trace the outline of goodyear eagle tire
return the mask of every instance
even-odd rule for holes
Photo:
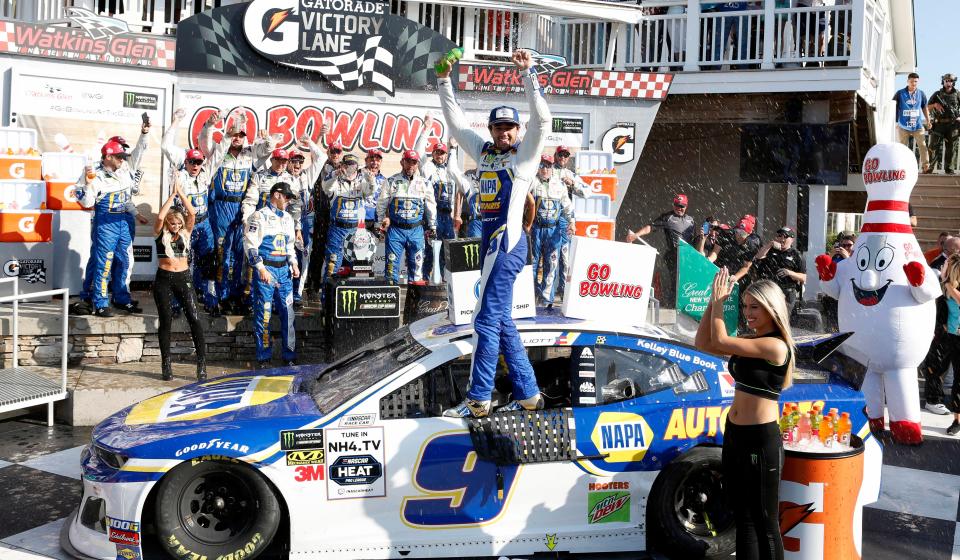
[[[736,529],[733,513],[724,505],[720,448],[700,447],[693,450],[669,463],[657,478],[650,492],[647,510],[648,542],[650,548],[673,559],[688,559],[729,557],[736,549]]]
[[[242,464],[219,461],[192,460],[178,466],[160,481],[157,494],[155,516],[160,543],[170,556],[177,559],[206,557],[210,560],[252,560],[267,548],[277,531],[282,515],[281,507],[271,488],[260,474]]]

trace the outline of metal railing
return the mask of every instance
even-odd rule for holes
[[[69,353],[69,329],[68,316],[69,290],[65,288],[24,294],[19,293],[18,277],[0,278],[0,284],[9,283],[13,284],[13,295],[0,297],[0,304],[12,303],[11,337],[12,347],[12,367],[0,369],[0,413],[44,404],[48,405],[48,425],[53,425],[54,408],[52,403],[67,398],[67,369]],[[58,295],[62,296],[62,305],[61,378],[58,391],[51,390],[57,386],[50,381],[19,366],[19,305],[21,301],[39,298],[47,298]]]

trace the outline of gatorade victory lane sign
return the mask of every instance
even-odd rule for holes
[[[257,78],[301,80],[309,79],[303,72],[319,73],[339,92],[347,92],[366,86],[392,93],[397,87],[422,88],[436,83],[431,63],[455,46],[453,42],[433,30],[418,23],[390,13],[390,4],[383,0],[255,0],[249,3],[220,7],[189,18],[177,26],[177,71],[202,72]]]

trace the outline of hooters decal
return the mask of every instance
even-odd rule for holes
[[[413,148],[424,126],[423,118],[358,108],[352,112],[344,112],[328,107],[305,106],[298,110],[291,106],[283,104],[267,108],[262,120],[255,111],[247,106],[238,108],[246,116],[245,130],[248,139],[252,140],[260,129],[265,129],[269,135],[281,135],[277,146],[285,148],[292,145],[295,139],[308,134],[314,142],[321,144],[319,131],[324,122],[332,123],[325,143],[341,142],[347,150],[358,149],[366,151],[376,148],[386,152],[400,152]],[[205,106],[195,110],[189,125],[189,138],[191,147],[197,147],[201,129],[212,113],[220,109],[226,115],[232,108]],[[444,137],[443,124],[438,120],[433,123],[432,137]],[[224,122],[217,123],[213,137],[215,142],[221,142]]]

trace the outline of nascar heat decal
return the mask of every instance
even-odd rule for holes
[[[125,420],[125,424],[134,425],[196,420],[208,418],[243,408],[267,403],[288,395],[294,376],[279,376],[275,377],[255,376],[253,377],[226,377],[191,386],[142,401],[131,409]]]
[[[385,453],[382,427],[371,427],[367,428],[337,429],[325,429],[326,458],[328,475],[327,480],[327,492],[329,500],[356,498],[381,497],[386,496],[385,478]]]

